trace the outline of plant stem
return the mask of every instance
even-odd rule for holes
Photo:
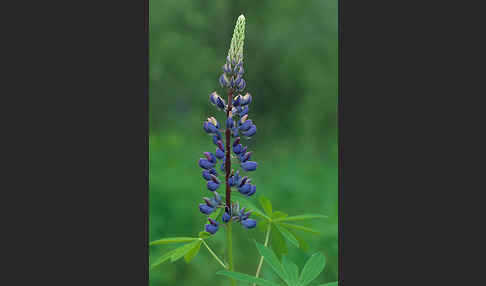
[[[228,128],[226,128],[225,133],[226,141],[225,145],[226,153],[225,163],[226,179],[226,206],[228,213],[230,212],[231,208],[231,188],[229,184],[229,178],[231,170],[231,147],[230,149],[231,141],[231,130]],[[228,102],[226,116],[228,118],[231,110],[232,108],[232,97],[233,91],[231,88],[228,93]],[[225,123],[226,125],[226,120]]]
[[[227,223],[227,232],[226,230],[227,237],[227,246],[229,265],[229,269],[230,271],[234,271],[233,255],[232,240],[232,228],[231,224],[232,222],[231,221]],[[231,284],[232,286],[236,286],[236,280],[232,278],[230,278],[231,280]]]
[[[269,238],[271,230],[271,223],[269,223],[264,244],[265,248],[268,244]],[[256,273],[255,277],[258,278],[260,273],[264,258],[265,257],[261,256],[258,267]],[[254,283],[253,286],[256,286],[256,283]]]
[[[223,268],[228,269],[228,266],[225,265],[212,250],[205,241],[206,240],[202,239],[203,244],[205,245],[208,250],[212,255],[223,267]]]

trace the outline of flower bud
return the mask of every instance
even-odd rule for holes
[[[254,228],[257,224],[256,220],[250,219],[244,219],[246,220],[242,220],[241,223],[245,228],[249,229]]]
[[[237,146],[239,144],[240,140],[240,138],[238,137],[234,140],[233,145],[233,147]]]
[[[226,153],[219,148],[217,148],[215,152],[215,156],[219,159],[220,159],[224,158],[225,154]]]
[[[206,121],[203,123],[203,127],[206,132],[212,134],[212,133],[216,133],[218,131],[217,127],[210,122]]]
[[[220,184],[215,182],[215,181],[212,180],[207,182],[207,186],[208,190],[213,191],[214,191],[218,188]]]
[[[198,162],[199,166],[204,169],[210,169],[214,167],[214,164],[207,160],[208,159],[200,158]]]
[[[234,122],[231,116],[229,116],[226,121],[226,128],[230,129],[233,128]]]
[[[208,170],[203,170],[202,173],[203,178],[207,181],[211,180],[210,173]]]
[[[245,115],[241,117],[240,122],[241,124],[245,122],[246,122],[247,118],[248,118],[248,114],[245,114]]]
[[[223,215],[222,214],[222,218],[223,222],[228,223],[230,221],[231,217],[226,211],[225,211]]]
[[[206,224],[205,226],[205,230],[209,233],[214,235],[217,232],[219,228],[219,226],[216,226],[212,224]]]
[[[256,162],[252,161],[247,161],[242,163],[241,162],[241,167],[246,171],[253,171],[257,168],[258,164]]]
[[[210,174],[211,179],[215,182],[215,183],[220,184],[220,182],[218,178],[212,174]]]
[[[239,127],[240,130],[243,131],[248,131],[251,127],[253,124],[253,123],[251,119],[247,120],[244,120],[246,121],[242,123]]]
[[[228,87],[229,85],[229,80],[226,74],[224,73],[220,76],[219,81],[221,86],[224,87]]]
[[[245,162],[250,159],[252,152],[248,152],[244,154],[240,159],[241,162]]]
[[[249,193],[245,194],[249,197],[252,196],[256,191],[256,186],[254,185],[252,185],[252,187]]]
[[[241,117],[247,114],[248,114],[249,110],[249,109],[248,105],[245,105],[242,109],[240,113],[239,114]]]
[[[248,131],[244,132],[242,132],[243,135],[247,137],[250,137],[254,135],[257,131],[256,125],[252,125],[249,129]]]
[[[239,83],[235,86],[238,91],[243,91],[245,89],[246,85],[246,83],[244,79],[242,77],[240,82],[239,80]]]
[[[218,140],[216,143],[216,144],[220,150],[221,149],[223,151],[224,151],[224,147],[221,140]]]
[[[238,106],[240,105],[242,97],[240,96],[242,95],[238,95],[234,98],[233,102],[233,106],[237,107]]]
[[[238,146],[233,147],[233,151],[235,154],[239,154],[241,153],[242,145],[240,144],[236,145]]]
[[[252,99],[251,95],[250,93],[246,93],[242,98],[241,104],[242,106],[247,105],[249,105],[251,103]]]
[[[222,68],[223,72],[227,74],[231,74],[232,72],[231,65],[228,63],[227,63],[223,65]]]
[[[225,104],[226,105],[224,100],[220,97],[218,97],[217,100],[217,105],[219,109],[223,110],[225,108]]]
[[[221,138],[221,136],[218,131],[215,136],[214,134],[213,138],[212,136],[213,144],[218,145],[217,143]]]
[[[200,212],[207,215],[211,214],[214,210],[215,209],[211,207],[206,204],[199,204],[199,208]]]
[[[210,163],[215,164],[217,163],[216,157],[213,153],[209,152],[205,152],[202,154],[204,154]]]
[[[248,194],[251,190],[251,184],[245,184],[240,187],[238,187],[238,191],[242,194],[244,195]]]

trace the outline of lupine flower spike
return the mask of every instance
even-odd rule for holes
[[[240,175],[240,170],[233,170],[231,164],[231,153],[235,154],[241,170],[247,172],[256,170],[258,163],[250,161],[252,153],[243,143],[241,139],[249,139],[257,133],[256,125],[249,117],[249,106],[252,101],[252,95],[247,92],[242,96],[247,84],[244,79],[243,52],[245,33],[245,18],[242,14],[237,21],[226,60],[222,67],[222,73],[219,79],[219,83],[225,90],[227,97],[226,101],[215,91],[209,95],[209,102],[227,115],[222,126],[213,115],[203,122],[203,130],[212,137],[212,141],[216,146],[215,152],[203,152],[204,157],[199,159],[198,165],[203,169],[202,176],[206,182],[206,188],[214,194],[213,198],[204,198],[205,203],[198,204],[200,212],[209,216],[218,208],[224,208],[224,213],[221,217],[223,224],[232,221],[240,223],[244,227],[250,229],[255,227],[257,222],[249,217],[251,212],[245,212],[245,208],[240,209],[239,203],[231,200],[232,187],[244,196],[252,196],[256,191],[256,187],[249,177]],[[216,191],[222,183],[216,170],[217,163],[220,170],[225,173],[226,196],[224,203],[221,197]],[[205,227],[207,232],[214,234],[219,230],[219,223],[212,218],[208,218],[209,222]],[[219,128],[227,128],[222,130]]]

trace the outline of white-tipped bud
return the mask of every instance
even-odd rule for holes
[[[243,56],[243,50],[245,34],[245,19],[244,15],[240,15],[237,20],[231,42],[230,47],[228,52],[228,56],[231,61],[237,63]]]
[[[219,125],[218,124],[217,120],[213,117],[209,117],[208,120],[210,122],[215,126]]]
[[[248,116],[248,114],[246,114],[242,117],[241,118],[241,123],[243,123],[247,120]]]

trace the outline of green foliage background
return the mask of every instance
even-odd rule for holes
[[[289,245],[289,256],[300,268],[311,254],[320,251],[327,257],[327,267],[315,282],[320,283],[338,280],[337,252],[338,248],[337,217],[338,213],[337,126],[338,17],[337,0],[275,1],[228,1],[150,0],[150,92],[150,143],[149,240],[172,236],[197,236],[206,220],[197,207],[202,197],[208,195],[197,161],[204,151],[214,151],[214,146],[202,128],[202,122],[212,114],[220,121],[224,116],[208,103],[209,92],[224,94],[217,81],[227,54],[236,18],[243,13],[246,18],[246,34],[244,52],[247,89],[254,96],[249,115],[257,125],[259,131],[248,144],[253,153],[252,158],[260,164],[258,170],[250,175],[257,186],[256,196],[263,194],[272,201],[274,209],[293,215],[308,213],[321,213],[330,217],[306,224],[324,233],[320,237],[305,233],[301,235],[309,242],[310,250],[306,253]],[[200,254],[188,265],[182,259],[173,264],[167,263],[150,272],[150,285],[228,285],[227,278],[214,274],[221,268],[202,247]],[[234,230],[235,271],[255,274],[259,256],[252,239],[263,242],[265,235],[257,230],[247,231],[235,225]],[[224,231],[220,231],[209,243],[219,255],[224,256]],[[153,258],[176,246],[152,246],[149,253]],[[262,276],[268,279],[277,278],[264,264]]]

